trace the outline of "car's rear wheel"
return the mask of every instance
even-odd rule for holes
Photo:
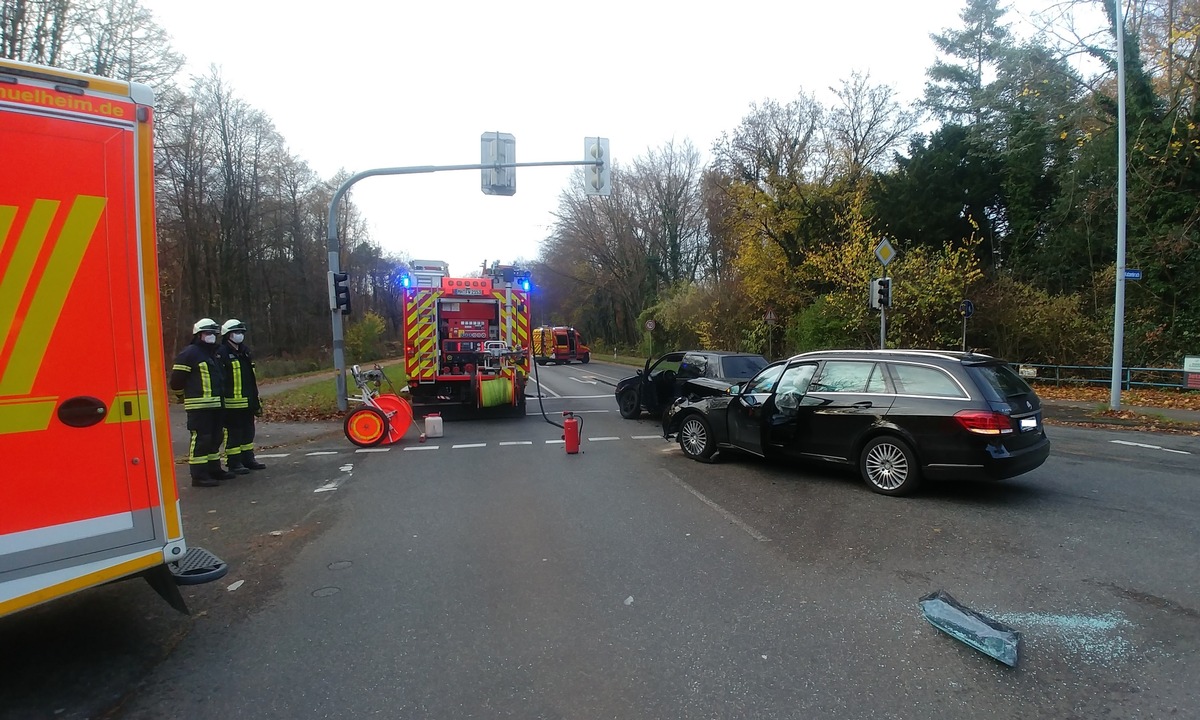
[[[695,460],[706,461],[712,457],[716,449],[709,424],[701,415],[693,413],[685,418],[680,426],[678,434],[680,446],[685,455]]]
[[[636,390],[629,389],[624,391],[618,395],[617,399],[621,416],[627,419],[634,419],[640,416],[641,412],[640,403]]]
[[[912,493],[920,483],[920,470],[914,453],[906,442],[895,436],[885,435],[871,439],[863,448],[859,460],[860,472],[865,482],[876,492],[887,495],[897,496]]]

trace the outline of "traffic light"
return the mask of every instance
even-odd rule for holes
[[[891,307],[892,303],[891,290],[891,278],[876,278],[871,280],[869,292],[869,305],[871,309],[879,310],[884,308]]]
[[[877,306],[881,308],[892,307],[891,286],[891,279],[886,277],[877,279],[876,294],[876,298]]]
[[[349,274],[344,272],[331,272],[333,291],[332,305],[331,309],[340,309],[343,315],[349,315],[351,312],[351,305],[349,281]]]
[[[585,159],[599,163],[585,166],[585,195],[592,195],[607,196],[611,195],[611,171],[612,163],[609,151],[609,138],[589,137],[585,139]]]

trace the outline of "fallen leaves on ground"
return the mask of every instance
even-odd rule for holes
[[[1133,388],[1121,391],[1121,403],[1133,406],[1193,410],[1200,411],[1200,392],[1154,388]],[[1036,383],[1033,387],[1040,398],[1045,399],[1101,403],[1108,403],[1111,390],[1108,386],[1092,385],[1056,385],[1045,383]]]

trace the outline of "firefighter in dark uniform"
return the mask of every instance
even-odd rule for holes
[[[221,466],[219,453],[222,437],[222,395],[226,380],[216,355],[219,327],[213,319],[203,318],[194,324],[192,342],[175,358],[170,379],[170,388],[182,397],[187,415],[187,426],[191,434],[188,456],[189,468],[193,486],[210,487],[219,485],[219,481],[234,478],[233,474],[226,472]]]
[[[254,365],[250,351],[245,342],[246,326],[238,319],[229,319],[221,326],[222,340],[217,351],[217,356],[227,381],[224,390],[224,420],[225,444],[229,470],[237,474],[246,474],[253,470],[261,470],[267,466],[254,458],[255,417],[261,415],[262,410],[258,392]]]

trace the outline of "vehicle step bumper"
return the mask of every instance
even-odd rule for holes
[[[228,564],[213,554],[199,547],[189,547],[184,557],[177,561],[167,563],[176,584],[181,585],[195,585],[215,581],[225,576],[228,571]]]

